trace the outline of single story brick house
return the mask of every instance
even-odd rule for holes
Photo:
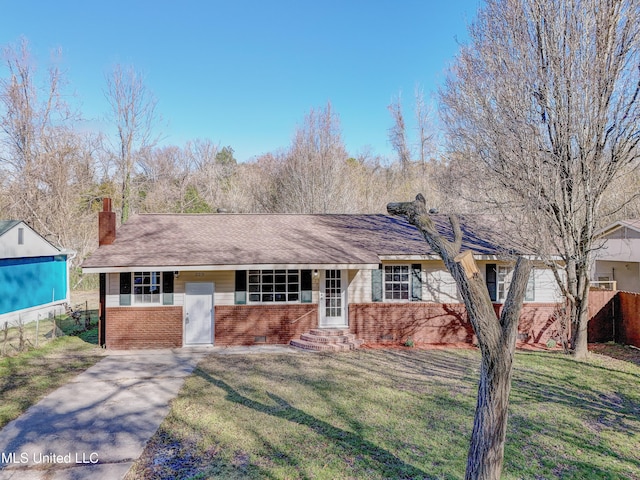
[[[344,329],[366,343],[413,341],[431,343],[473,343],[475,339],[453,279],[414,226],[399,218],[380,214],[151,214],[133,216],[115,232],[115,216],[106,198],[104,211],[99,214],[100,246],[82,265],[84,273],[100,273],[100,345],[115,349],[217,345],[285,344],[314,329]],[[512,267],[505,252],[513,247],[480,217],[462,217],[464,248],[472,250],[498,310],[508,290]],[[562,300],[551,271],[537,264],[531,275],[520,326],[520,341],[543,342],[557,335],[555,318],[558,305]],[[445,230],[449,222],[444,215],[435,215],[435,220]]]

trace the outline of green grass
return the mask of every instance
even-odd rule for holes
[[[185,384],[169,414],[130,473],[129,478],[194,478],[351,479],[428,478],[457,479],[463,477],[475,405],[479,353],[468,350],[363,350],[342,354],[237,355],[212,355],[202,362]],[[594,354],[589,362],[578,363],[558,353],[519,353],[516,360],[503,477],[507,479],[623,479],[640,479],[640,366]]]
[[[97,310],[89,310],[82,313],[81,318],[77,321],[65,314],[56,316],[55,318],[44,318],[38,321],[30,322],[22,326],[22,333],[21,335],[19,326],[12,324],[5,330],[5,325],[0,325],[0,356],[12,356],[35,348],[39,348],[60,336],[71,335],[79,336],[88,343],[97,344],[97,332],[98,314]],[[85,331],[85,321],[88,317],[89,321],[89,329]],[[56,328],[54,331],[54,319]],[[19,338],[22,334],[22,341]]]
[[[0,357],[0,428],[18,416],[48,393],[56,389],[81,372],[101,359],[100,350],[95,344],[89,343],[77,336],[67,336],[56,339],[37,349],[33,349],[8,357]]]

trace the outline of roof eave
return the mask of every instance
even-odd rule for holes
[[[352,270],[373,270],[378,269],[379,263],[288,263],[284,264],[278,263],[270,264],[234,264],[212,265],[161,265],[98,266],[82,267],[83,273],[115,273],[145,271],[157,271],[161,272],[170,271],[182,272],[193,271],[226,271],[249,270],[274,270],[278,269],[297,270],[339,270],[343,269]]]

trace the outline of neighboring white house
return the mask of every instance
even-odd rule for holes
[[[629,220],[621,220],[610,225],[600,231],[598,235],[602,245],[595,251],[595,260],[591,278],[592,282],[605,288],[612,288],[623,291],[640,292],[640,219],[633,219]]]
[[[64,305],[70,301],[69,274],[69,262],[72,257],[73,252],[61,250],[47,241],[24,222],[15,220],[0,221],[0,323],[3,327],[6,321],[14,325],[18,320],[27,323],[54,313],[64,312]]]

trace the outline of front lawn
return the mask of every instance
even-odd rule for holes
[[[188,379],[165,420],[129,474],[129,478],[232,478],[313,479],[463,478],[474,410],[479,358],[478,352],[471,350],[361,350],[342,354],[210,355]],[[513,385],[503,479],[640,479],[640,365],[594,354],[589,362],[578,363],[559,353],[517,353]]]
[[[74,336],[66,336],[54,340],[39,348],[19,353],[9,357],[0,357],[0,429],[50,392],[63,385],[76,375],[82,372],[102,358],[101,349],[81,338]]]

